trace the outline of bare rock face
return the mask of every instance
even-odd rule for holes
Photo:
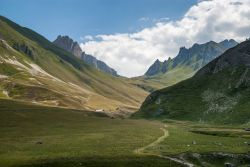
[[[99,70],[112,75],[114,76],[118,76],[117,72],[112,68],[110,67],[105,63],[97,59],[93,56],[88,54],[84,54],[86,53],[82,51],[78,43],[69,37],[67,36],[63,36],[59,35],[55,41],[53,43],[59,47],[71,53],[77,57],[81,59],[86,63],[94,67]]]
[[[208,42],[203,44],[199,44],[195,43],[192,47],[189,48],[181,47],[178,54],[175,58],[166,60],[163,62],[158,61],[160,60],[156,60],[154,63],[148,70],[145,74],[147,76],[151,76],[156,75],[161,73],[165,73],[173,69],[180,67],[188,67],[192,69],[194,70],[192,71],[197,71],[208,63],[222,54],[228,49],[233,47],[237,45],[237,42],[232,39],[230,40],[225,40],[221,42],[217,43],[213,41]]]
[[[162,72],[162,70],[163,62],[162,62],[157,59],[153,64],[154,65],[151,65],[147,72],[146,71],[145,75],[150,76],[158,74]]]
[[[78,43],[73,41],[72,39],[67,36],[63,36],[59,35],[55,41],[53,43],[59,47],[73,54],[77,57],[80,58],[82,53],[82,51]]]
[[[93,56],[88,54],[86,54],[83,52],[81,56],[81,59],[88,64],[93,66],[99,70],[110,74],[114,76],[118,76],[117,72],[112,68],[110,67],[105,63],[97,59]]]
[[[250,68],[250,41],[246,41],[242,43],[233,48],[228,50],[223,54],[219,57],[214,60],[208,64],[203,68],[197,72],[195,76],[200,76],[208,74],[212,74],[217,73],[225,69],[229,68],[233,69],[235,67],[245,67]]]

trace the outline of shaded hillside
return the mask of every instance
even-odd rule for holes
[[[181,120],[187,120],[203,122],[228,123],[248,123],[250,116],[249,107],[250,109],[250,70],[249,72],[250,64],[250,41],[246,41],[229,50],[208,64],[196,73],[196,75],[189,79],[179,83],[173,86],[156,91],[147,97],[136,116],[176,119]]]

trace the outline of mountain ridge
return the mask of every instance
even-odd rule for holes
[[[229,48],[235,46],[237,43],[233,40],[224,40],[218,43],[210,41],[203,44],[199,44],[195,43],[189,48],[181,47],[178,54],[175,58],[170,58],[162,62],[157,59],[143,76],[132,78],[133,82],[132,83],[138,86],[147,91],[152,92],[158,89],[161,89],[168,86],[171,86],[179,82],[187,79],[193,76],[198,70],[209,62],[217,57]]]
[[[86,63],[92,66],[101,71],[105,72],[114,76],[118,76],[117,72],[112,68],[110,67],[104,62],[91,55],[87,54],[83,51],[82,50],[79,45],[78,42],[75,41],[68,36],[62,36],[60,35],[52,42],[56,45],[61,48],[66,50],[85,62]]]
[[[196,121],[202,123],[215,123],[238,124],[245,124],[249,123],[249,119],[250,114],[248,110],[250,106],[249,100],[250,90],[250,41],[245,41],[228,50],[202,68],[192,77],[188,79],[169,87],[156,91],[149,95],[143,103],[140,110],[136,115],[140,117],[152,117],[165,119],[166,118],[180,120]]]
[[[228,49],[234,47],[237,43],[236,41],[232,39],[228,40],[227,39],[218,43],[211,41],[208,42],[203,44],[196,44],[198,43],[193,44],[190,48],[182,47],[179,50],[179,52],[176,57],[172,59],[170,57],[169,59],[162,62],[157,59],[149,68],[145,74],[147,76],[151,76],[156,75],[160,73],[165,73],[179,66],[190,66],[195,72],[198,68],[199,69],[218,56]]]

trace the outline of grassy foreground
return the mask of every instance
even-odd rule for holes
[[[250,132],[245,132],[241,126],[224,126],[216,125],[200,124],[189,122],[178,122],[170,120],[165,120],[168,127],[169,136],[162,142],[154,148],[148,149],[151,151],[155,151],[162,154],[169,155],[175,155],[186,152],[204,153],[213,152],[238,153],[245,153],[250,151],[250,146],[247,144],[250,143]]]
[[[162,121],[167,124],[168,136],[164,141],[153,147],[147,148],[144,152],[156,155],[175,157],[184,161],[192,164],[195,166],[214,167],[218,167],[223,166],[227,163],[231,163],[235,166],[244,166],[250,164],[250,159],[249,155],[250,149],[250,132],[248,132],[243,129],[244,125],[232,126],[201,124],[190,122],[177,121],[169,120]]]
[[[6,167],[11,166],[60,166],[120,166],[156,166],[166,166],[170,161],[152,156],[141,156],[137,155],[132,151],[150,143],[157,139],[162,133],[159,128],[163,126],[162,123],[144,120],[114,119],[102,116],[101,114],[94,114],[90,112],[44,107],[28,105],[22,103],[5,100],[0,100],[0,166]],[[176,164],[171,162],[172,165]]]
[[[178,122],[170,120],[158,121],[123,119],[112,119],[100,113],[91,112],[58,108],[44,107],[6,100],[0,100],[0,167],[74,167],[87,166],[85,167],[104,166],[133,166],[137,167],[170,166],[175,167],[182,166],[174,161],[163,157],[166,156],[179,159],[184,158],[183,162],[188,162],[200,166],[201,162],[205,162],[211,166],[223,166],[225,162],[232,161],[239,166],[249,164],[250,160],[244,156],[250,151],[250,132],[243,131],[243,126],[219,126],[193,123],[191,122]],[[227,156],[215,155],[212,153],[221,153],[230,153],[235,157]],[[163,128],[168,135],[164,137]],[[143,150],[137,155],[136,150]],[[200,154],[198,159],[193,155]],[[215,156],[211,158],[211,155]]]

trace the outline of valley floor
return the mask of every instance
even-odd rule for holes
[[[250,164],[250,159],[247,154],[250,150],[250,132],[246,132],[239,126],[216,126],[195,124],[188,122],[178,122],[170,120],[159,121],[128,119],[113,119],[100,114],[85,111],[71,110],[55,108],[43,107],[5,100],[0,100],[0,166],[7,167],[32,167],[49,167],[106,166],[170,166],[174,167],[183,166],[187,166],[184,164],[193,164],[196,166],[222,166],[227,162],[233,163],[239,166]],[[226,152],[231,154],[221,154]],[[213,160],[211,164],[211,156]]]

